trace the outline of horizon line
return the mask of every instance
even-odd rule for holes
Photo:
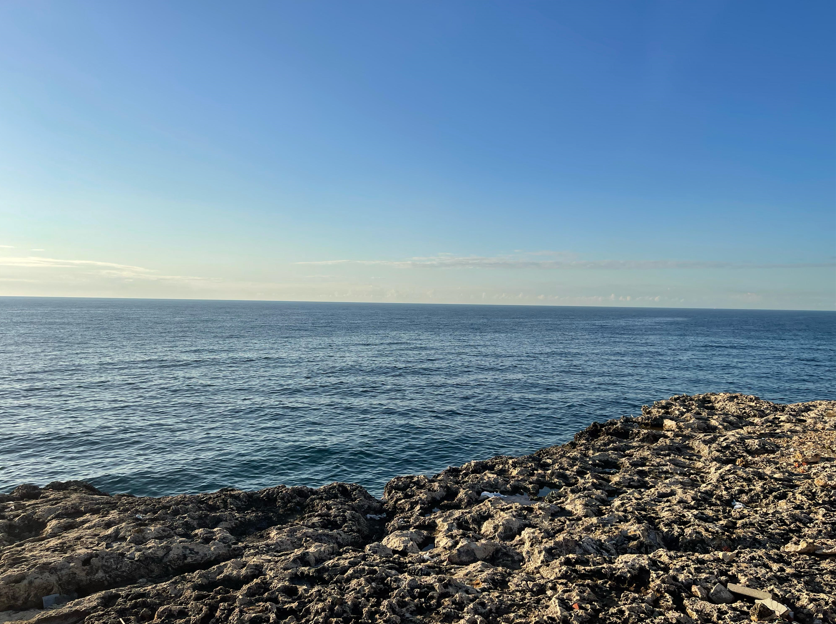
[[[643,305],[578,305],[534,303],[483,303],[479,302],[465,303],[431,302],[399,302],[389,301],[385,302],[367,301],[336,301],[260,299],[239,299],[231,298],[227,299],[160,297],[115,297],[27,295],[0,295],[0,299],[59,299],[82,300],[135,301],[172,301],[260,303],[300,303],[323,304],[384,305],[462,306],[503,307],[594,308],[617,309],[695,310],[785,312],[811,312],[836,314],[836,309],[830,310],[801,309],[791,308],[733,308],[704,306],[690,307],[686,306],[674,307]]]

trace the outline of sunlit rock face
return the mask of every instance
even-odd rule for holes
[[[810,624],[836,622],[836,537],[833,514],[836,479],[836,401],[778,405],[740,394],[677,396],[644,409],[641,416],[591,425],[571,442],[522,457],[498,457],[448,469],[435,476],[398,477],[389,482],[380,501],[356,485],[334,484],[318,489],[280,486],[256,492],[224,490],[211,494],[150,498],[111,496],[79,482],[19,487],[0,501],[0,621],[27,618],[46,623],[180,622],[317,623],[356,622],[545,623],[568,622],[730,622],[790,618]]]

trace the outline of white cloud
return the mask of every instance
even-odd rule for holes
[[[58,267],[63,268],[83,266],[104,267],[109,267],[145,271],[149,270],[141,267],[106,262],[83,260],[72,260],[48,258],[37,256],[30,256],[28,257],[4,257],[0,258],[0,265],[5,266],[14,266],[44,268],[53,268]]]
[[[709,261],[645,260],[607,260],[587,261],[574,259],[573,255],[567,252],[551,252],[539,251],[526,254],[488,257],[484,256],[458,256],[440,255],[429,257],[414,257],[402,260],[350,260],[346,259],[296,262],[297,265],[337,265],[344,264],[385,266],[402,269],[437,268],[458,269],[529,269],[552,270],[650,270],[673,269],[742,269],[763,268],[768,269],[789,268],[820,268],[836,266],[836,262],[808,263],[763,264]],[[561,259],[539,260],[529,256],[554,256]]]
[[[297,262],[293,264],[306,265],[333,265],[354,263],[357,261],[345,260],[326,260],[324,261],[317,261]],[[368,262],[359,262],[362,263],[370,263]]]
[[[160,274],[155,270],[142,267],[108,262],[85,260],[73,260],[49,258],[38,256],[29,256],[25,257],[0,257],[0,266],[36,269],[65,269],[86,270],[105,277],[128,280],[171,281],[213,281],[208,278],[190,276],[168,275]]]

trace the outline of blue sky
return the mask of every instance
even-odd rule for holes
[[[311,300],[836,309],[836,4],[829,1],[621,2],[119,2],[8,0],[0,4],[0,295],[97,296]]]

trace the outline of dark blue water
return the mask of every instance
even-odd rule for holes
[[[22,483],[83,478],[108,491],[153,495],[214,490],[226,486],[254,489],[283,483],[316,486],[336,480],[359,482],[378,495],[387,480],[399,474],[434,473],[447,466],[499,454],[522,454],[566,440],[590,422],[639,412],[641,405],[679,393],[738,391],[781,402],[836,398],[836,313],[646,309],[455,306],[0,298],[0,492]]]

